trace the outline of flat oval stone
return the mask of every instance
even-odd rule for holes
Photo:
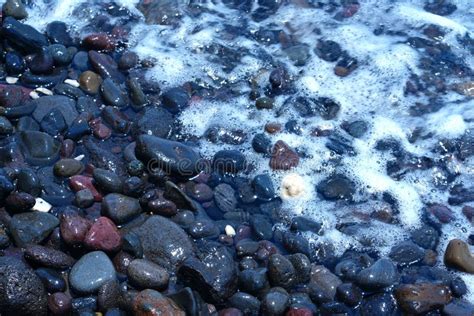
[[[135,217],[140,214],[142,210],[140,204],[138,200],[121,194],[116,193],[112,193],[105,196],[102,203],[102,214],[112,219],[116,224],[122,224],[127,222]]]
[[[117,107],[121,108],[126,107],[128,102],[127,97],[125,93],[118,84],[116,84],[111,78],[106,78],[102,83],[100,88],[101,94],[106,104]]]
[[[17,21],[17,20],[12,17],[7,17],[3,19],[2,32],[5,37],[6,38],[13,43],[26,51],[40,51],[42,47],[47,46],[48,42],[47,38],[43,34],[39,33],[36,29],[30,26]]]
[[[161,290],[165,289],[168,285],[169,277],[167,270],[160,266],[150,261],[142,259],[136,259],[130,263],[127,270],[127,274],[130,282],[136,287],[144,289],[148,288],[157,290]]]
[[[78,174],[82,171],[84,167],[82,162],[78,160],[74,159],[62,159],[55,163],[55,164],[53,168],[53,171],[56,176],[61,177],[69,177]]]
[[[113,252],[117,251],[121,248],[122,244],[122,238],[116,226],[111,220],[106,217],[99,217],[93,224],[86,235],[84,240],[84,244],[89,248],[95,250],[101,250],[107,252]]]
[[[46,213],[34,211],[32,212],[17,214],[12,217],[10,224],[10,231],[17,247],[24,247],[28,244],[37,244],[43,241],[53,230],[53,229],[59,225],[59,220],[53,215]]]
[[[24,256],[28,261],[38,265],[56,269],[65,269],[71,267],[75,262],[74,258],[70,256],[59,250],[43,246],[37,245],[29,245],[25,250]]]
[[[91,294],[97,292],[101,286],[108,282],[108,281],[115,280],[116,274],[113,264],[104,252],[100,251],[95,251],[86,254],[80,258],[72,268],[69,277],[70,285],[72,289],[82,294]]]

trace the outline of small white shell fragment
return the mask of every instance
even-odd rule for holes
[[[39,92],[45,95],[53,95],[53,92],[52,91],[48,89],[43,87],[38,87],[40,88],[36,88],[35,91]]]
[[[84,159],[85,155],[81,154],[82,155],[78,155],[78,156],[74,158],[75,160],[80,161],[83,159]]]
[[[225,227],[225,231],[227,236],[234,237],[236,234],[235,229],[230,225],[226,225]]]
[[[40,97],[38,93],[35,91],[31,91],[29,94],[29,96],[33,99],[38,99]]]
[[[304,193],[305,189],[305,182],[303,178],[299,175],[295,173],[292,173],[287,175],[282,179],[281,186],[281,197],[284,198],[294,198],[300,196]]]
[[[36,202],[32,209],[33,210],[41,212],[49,212],[53,206],[41,198],[36,198]]]
[[[67,79],[63,82],[77,88],[81,86],[80,85],[78,81],[76,80],[71,79]]]
[[[13,77],[7,76],[6,79],[5,79],[8,84],[16,84],[18,82],[19,78],[15,77]]]

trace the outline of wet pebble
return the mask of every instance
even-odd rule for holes
[[[266,315],[273,315],[271,316],[282,315],[288,307],[289,299],[289,295],[284,289],[276,287],[272,289],[266,293],[262,300],[262,304],[261,308],[263,313]]]
[[[443,285],[428,283],[419,283],[417,284],[406,284],[402,285],[396,289],[395,294],[398,303],[403,311],[410,314],[421,314],[436,310],[437,309],[442,307],[451,301],[452,297],[449,288]]]
[[[469,273],[474,274],[474,257],[470,251],[467,243],[459,239],[454,239],[449,242],[444,255],[444,262],[447,267],[453,268],[457,270],[462,271]]]
[[[49,312],[50,310],[53,315],[64,315],[70,312],[72,308],[72,302],[71,297],[66,294],[61,292],[51,294],[48,298],[48,306]]]
[[[77,246],[82,244],[89,230],[92,225],[91,221],[76,214],[65,214],[61,216],[60,225],[60,230],[62,239],[64,240],[67,245]]]
[[[46,289],[49,293],[61,292],[65,290],[66,288],[66,283],[61,274],[56,271],[52,269],[42,268],[38,268],[35,272],[41,280]]]
[[[238,292],[229,298],[228,302],[230,306],[238,309],[245,314],[252,315],[258,315],[260,308],[261,303],[256,297],[244,292]]]
[[[22,1],[20,0],[8,0],[3,4],[2,8],[2,12],[4,17],[10,16],[18,20],[20,20],[24,19],[28,17],[28,14]]]
[[[285,143],[281,139],[275,143],[272,150],[272,154],[270,160],[270,167],[274,170],[288,170],[295,167],[299,164],[299,158],[298,154]]]
[[[11,192],[13,193],[9,194],[5,201],[5,206],[7,210],[14,213],[18,213],[25,212],[33,208],[36,203],[36,202],[35,198],[31,195],[27,193],[23,192]]]
[[[128,277],[131,284],[136,287],[143,289],[150,288],[150,289],[161,290],[165,289],[168,286],[169,278],[170,277],[167,271],[162,267],[150,261],[142,259],[137,259],[132,261],[128,267],[127,272]]]
[[[66,269],[72,266],[75,262],[74,258],[59,250],[39,245],[28,245],[25,250],[24,256],[27,261],[33,263],[37,265],[55,269]]]
[[[424,256],[425,256],[425,252],[422,248],[410,241],[405,241],[401,243],[394,246],[390,251],[389,256],[393,261],[402,266],[405,266],[413,264],[423,260]]]
[[[235,196],[235,190],[229,185],[224,183],[218,185],[214,190],[214,200],[218,208],[224,213],[233,212],[237,206],[237,200]]]
[[[122,238],[120,233],[115,225],[109,218],[105,217],[99,217],[93,224],[90,228],[84,239],[84,244],[89,248],[95,250],[101,250],[107,252],[113,252],[117,251],[121,248],[122,244]]]
[[[394,285],[398,281],[399,275],[396,267],[392,261],[388,259],[383,258],[378,260],[371,266],[359,272],[357,276],[357,282],[363,289],[374,290],[382,289]]]
[[[82,162],[75,159],[62,159],[60,160],[54,164],[53,170],[55,175],[59,177],[70,177],[77,174],[81,173],[84,167]]]
[[[147,289],[138,293],[133,300],[132,307],[134,315],[164,315],[185,316],[185,313],[170,299],[164,296],[157,291],[151,289]]]
[[[109,78],[105,78],[100,87],[101,94],[106,104],[120,108],[126,107],[128,102],[127,97],[125,93],[120,86],[111,79]]]
[[[327,200],[351,200],[355,192],[355,184],[349,179],[345,175],[336,174],[320,182],[317,186],[317,191]]]
[[[102,213],[106,216],[112,219],[116,224],[122,224],[130,220],[136,216],[141,213],[141,208],[138,200],[121,194],[115,193],[110,193],[104,197],[102,204]]]
[[[102,83],[102,78],[97,74],[89,70],[87,70],[80,75],[79,80],[80,87],[86,92],[92,94],[97,94]]]
[[[98,291],[101,286],[107,282],[115,279],[116,273],[111,261],[103,251],[95,251],[86,254],[80,258],[72,268],[69,277],[70,286],[79,293],[84,294],[90,294]],[[96,267],[93,269],[90,267]]]
[[[37,244],[45,240],[55,227],[59,225],[59,220],[54,216],[49,213],[35,212],[17,214],[12,217],[9,228],[16,245],[20,247],[24,247],[28,244]]]

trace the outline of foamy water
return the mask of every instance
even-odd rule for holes
[[[459,7],[453,14],[443,17],[425,11],[420,1],[361,1],[360,9],[354,16],[338,21],[333,18],[336,13],[305,6],[302,1],[289,0],[269,19],[257,23],[219,2],[202,1],[208,10],[196,17],[184,14],[180,22],[173,26],[134,24],[131,32],[130,47],[142,57],[155,59],[155,67],[148,71],[149,78],[158,82],[165,89],[193,80],[200,80],[214,86],[229,86],[242,91],[230,100],[196,100],[179,117],[186,133],[202,137],[209,127],[218,125],[230,129],[241,129],[249,135],[248,140],[242,145],[212,144],[203,138],[200,144],[203,156],[212,157],[215,152],[224,148],[240,148],[255,167],[254,174],[269,172],[277,188],[287,172],[272,172],[268,166],[268,159],[254,152],[251,146],[252,135],[263,132],[264,123],[278,122],[284,125],[290,119],[297,119],[302,128],[301,135],[282,133],[270,136],[273,142],[281,140],[307,154],[292,172],[301,175],[305,184],[305,192],[296,198],[285,199],[285,207],[291,212],[305,215],[323,223],[325,234],[321,236],[310,236],[315,243],[328,242],[335,243],[338,255],[351,247],[363,247],[360,241],[369,238],[382,254],[386,254],[395,243],[408,238],[410,229],[420,226],[423,207],[427,203],[447,203],[448,193],[443,181],[444,174],[435,168],[410,172],[398,179],[387,176],[386,166],[394,155],[374,149],[378,142],[389,138],[397,140],[404,151],[415,157],[427,157],[436,161],[443,157],[432,149],[443,139],[455,139],[474,127],[474,98],[449,90],[442,94],[435,92],[436,99],[444,105],[440,110],[421,116],[411,116],[410,109],[417,103],[426,103],[430,100],[424,95],[405,95],[406,83],[412,75],[421,75],[420,63],[425,53],[405,44],[408,37],[426,37],[422,30],[429,24],[438,25],[446,33],[441,42],[450,46],[454,54],[470,68],[474,68],[474,57],[458,40],[467,36],[474,38],[474,7],[468,0],[451,1]],[[301,118],[291,106],[284,106],[288,95],[275,97],[275,110],[256,110],[253,102],[248,97],[250,89],[247,83],[250,78],[263,87],[267,84],[271,69],[278,64],[285,64],[295,81],[296,95],[312,97],[329,97],[340,104],[341,111],[335,120],[326,121],[319,117]],[[66,21],[77,31],[88,24],[87,19],[74,17],[80,12],[94,15],[98,6],[79,0],[53,2],[37,1],[30,13],[29,24],[41,29],[54,20]],[[315,128],[340,130],[341,122],[356,120],[366,120],[370,132],[352,143],[356,155],[346,155],[337,160],[325,145],[328,138],[311,136]],[[347,206],[321,200],[316,194],[315,185],[336,170],[348,176],[361,188],[354,205]],[[388,193],[397,201],[399,225],[372,222],[370,227],[350,237],[335,229],[337,223],[364,222],[359,213],[369,214],[380,205],[382,193]],[[264,45],[244,35],[254,34],[260,29],[282,29],[292,36],[294,41],[309,47],[309,58],[304,66],[294,66],[282,50],[280,43]],[[319,39],[333,40],[358,61],[358,68],[347,77],[341,78],[334,74],[335,63],[326,62],[315,55],[314,48]],[[461,207],[451,206],[456,218],[451,224],[444,225],[438,252],[442,254],[449,240],[454,238],[466,239],[473,229],[461,213]],[[205,52],[216,42],[242,54],[238,66],[224,70],[217,57]],[[472,158],[461,161],[453,160],[452,165],[461,175],[455,181],[473,185],[473,170]],[[116,1],[136,15],[141,16],[135,7],[137,0]],[[440,74],[440,78],[449,86],[469,80]],[[474,300],[474,276],[460,274],[472,290],[469,299]],[[411,142],[410,138],[417,128],[430,137]],[[389,31],[375,36],[374,31],[382,26]],[[230,26],[240,29],[240,33],[230,33]]]

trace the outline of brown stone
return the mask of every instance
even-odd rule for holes
[[[116,45],[115,40],[110,36],[105,33],[97,33],[95,34],[91,34],[84,38],[83,41],[83,45],[88,48],[91,49],[99,51],[104,51],[109,52],[114,50]]]
[[[467,243],[459,239],[452,239],[449,243],[446,249],[444,257],[444,262],[446,266],[454,269],[469,273],[474,274],[474,257],[470,251]]]
[[[102,78],[97,74],[89,70],[82,73],[79,78],[79,83],[81,88],[86,92],[90,94],[97,94],[102,83]]]
[[[185,316],[185,312],[180,309],[172,300],[164,296],[158,292],[150,289],[147,289],[142,291],[134,298],[133,303],[133,314],[136,316]]]
[[[403,311],[410,315],[417,315],[426,313],[440,308],[449,303],[452,298],[449,287],[440,284],[422,283],[417,284],[406,284],[399,287],[395,292],[396,300]]]
[[[279,123],[274,122],[270,122],[265,125],[265,131],[270,134],[274,134],[280,132],[282,128],[282,125]]]
[[[272,150],[272,153],[270,161],[270,167],[274,170],[288,170],[297,166],[299,162],[299,158],[298,154],[289,147],[286,143],[279,139],[275,144]]]

